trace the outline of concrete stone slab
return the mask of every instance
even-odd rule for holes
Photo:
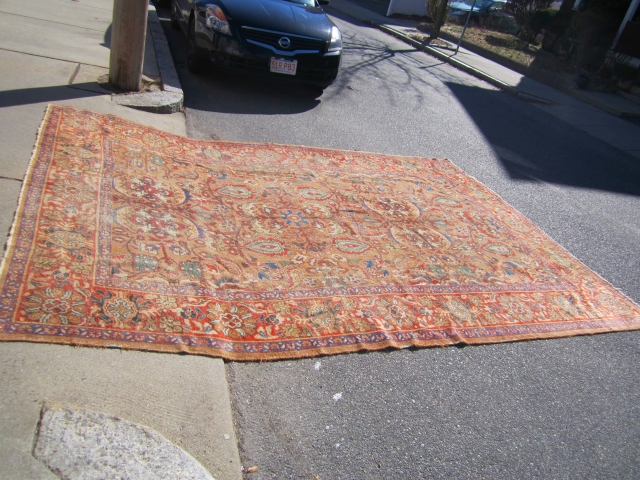
[[[36,103],[42,101],[41,97],[35,101],[27,101],[20,97],[33,93],[29,89],[68,85],[78,65],[78,62],[59,61],[59,60],[4,50],[0,49],[0,64],[4,73],[0,76],[0,108],[12,105],[30,103]],[[3,34],[0,31],[0,45],[4,45]]]
[[[522,81],[523,75],[483,58],[478,56],[462,47],[456,55],[450,50],[440,48],[435,48],[439,51],[457,60],[465,63],[500,80],[506,84],[516,88]]]
[[[63,28],[67,26],[75,26],[104,32],[112,20],[112,2],[103,1],[94,1],[90,6],[85,0],[74,2],[70,1],[52,0],[39,4],[38,8],[34,8],[33,3],[19,0],[3,0],[0,11],[4,15],[18,15],[29,18],[43,20],[54,24],[58,24]]]
[[[215,478],[239,480],[241,475],[235,435],[229,409],[229,396],[222,360],[204,357],[161,354],[101,348],[92,348],[15,342],[0,343],[0,375],[3,385],[0,406],[0,478],[50,479],[55,477],[31,455],[42,405],[66,405],[78,410],[98,411],[152,428],[176,445],[188,452],[206,468]]]
[[[40,422],[33,455],[44,463],[63,480],[99,480],[129,478],[154,480],[167,479],[214,480],[212,476],[189,454],[170,442],[157,432],[144,426],[98,412],[78,411],[66,408],[44,409]]]
[[[174,133],[185,135],[184,115],[178,114],[161,116],[134,110],[114,104],[109,94],[99,96],[88,87],[89,82],[94,82],[106,69],[83,64],[77,72],[73,85],[80,88],[67,87],[79,64],[0,50],[0,64],[6,72],[12,72],[11,75],[0,75],[0,144],[3,148],[0,157],[0,176],[22,180],[27,168],[35,142],[38,129],[42,121],[47,104],[54,103],[67,104],[81,108],[117,115]]]
[[[62,60],[104,67],[108,67],[110,50],[105,42],[106,28],[104,32],[78,27],[61,25],[34,18],[22,17],[17,22],[15,16],[2,14],[0,18],[0,43],[3,49],[8,50]],[[30,33],[37,31],[37,35]]]
[[[10,179],[0,178],[0,252],[4,252],[4,248],[13,222],[15,213],[17,206],[17,201],[22,185],[21,181]]]
[[[178,93],[184,95],[168,43],[158,16],[155,7],[150,4],[148,15],[148,24],[154,46],[159,71],[162,78],[163,90],[173,93]]]
[[[73,78],[72,84],[79,85],[77,84],[94,83],[101,77],[108,75],[110,69],[102,67],[98,67],[90,65],[78,64],[75,76]]]

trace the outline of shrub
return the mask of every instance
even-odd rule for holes
[[[616,63],[614,69],[621,81],[636,80],[638,77],[640,72],[638,68],[632,65],[624,63]]]
[[[551,9],[542,9],[534,12],[530,15],[529,20],[529,26],[533,33],[534,37],[540,33],[549,29],[554,21],[558,11]]]
[[[568,34],[575,40],[577,47],[576,62],[579,67],[596,70],[602,65],[605,60],[607,52],[611,46],[616,34],[629,6],[630,0],[583,0],[580,5],[579,10],[572,18]]]
[[[552,0],[512,0],[506,4],[506,10],[512,13],[520,29],[520,37],[524,40],[530,42],[534,40],[536,32],[531,27],[531,16],[539,10],[548,8],[551,6]]]

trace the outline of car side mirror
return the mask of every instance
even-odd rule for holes
[[[329,5],[330,1],[331,0],[318,0],[318,3],[321,5]]]

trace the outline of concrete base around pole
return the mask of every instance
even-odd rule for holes
[[[113,95],[113,102],[120,105],[144,111],[161,114],[168,114],[175,113],[181,110],[183,102],[183,95],[180,93],[176,93],[164,91],[148,92],[136,94],[118,95]]]
[[[190,455],[150,428],[101,413],[65,408],[45,408],[42,413],[33,455],[45,464],[63,480],[99,480],[127,478],[156,480],[167,479],[213,480],[212,476]]]

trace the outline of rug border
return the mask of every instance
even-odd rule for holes
[[[23,176],[21,188],[17,203],[17,207],[13,217],[12,225],[6,241],[4,254],[0,263],[0,289],[4,286],[9,272],[9,268],[16,246],[18,239],[18,234],[23,222],[23,213],[26,206],[28,191],[38,158],[41,152],[42,146],[41,140],[45,126],[52,115],[54,110],[62,107],[51,104],[48,104],[45,110],[45,114],[36,134],[35,144],[32,150],[32,154],[24,176]]]
[[[276,352],[265,352],[253,353],[233,352],[223,349],[203,347],[194,347],[183,345],[149,344],[139,342],[117,341],[93,339],[86,339],[74,337],[58,337],[24,334],[0,334],[0,341],[38,343],[113,349],[162,353],[173,353],[194,354],[202,356],[218,358],[228,361],[263,361],[286,360],[309,358],[364,351],[376,351],[387,350],[392,351],[416,347],[441,347],[457,345],[470,346],[509,343],[528,340],[536,340],[555,339],[640,330],[640,323],[633,326],[606,327],[594,329],[584,329],[504,336],[494,336],[478,338],[461,338],[451,337],[442,339],[399,341],[388,340],[372,344],[361,343],[330,347],[323,347],[300,350],[291,350]],[[640,317],[630,317],[633,319],[640,320]]]

